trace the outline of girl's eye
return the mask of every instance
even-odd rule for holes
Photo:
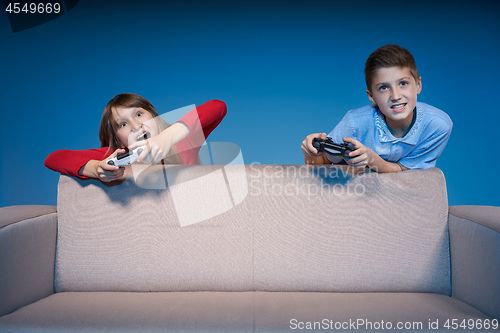
[[[128,124],[124,122],[125,123],[120,123],[119,126],[121,128],[126,126]]]
[[[143,113],[142,112],[138,112],[136,116],[137,117],[141,117]]]

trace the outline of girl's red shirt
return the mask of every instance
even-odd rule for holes
[[[210,134],[219,124],[227,113],[227,109],[224,102],[217,100],[211,100],[195,108],[182,117],[178,122],[182,122],[189,128],[189,132],[188,136],[176,144],[183,165],[198,164],[198,153],[205,140]],[[67,149],[54,151],[45,160],[44,165],[54,171],[67,175],[78,177],[83,179],[88,178],[79,174],[80,169],[91,160],[103,160],[113,153],[109,147],[103,147],[98,149],[78,150],[71,150]]]

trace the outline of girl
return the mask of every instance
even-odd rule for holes
[[[124,93],[116,96],[106,105],[102,117],[99,132],[99,138],[101,142],[101,148],[85,150],[59,150],[52,153],[47,157],[44,163],[49,169],[68,175],[83,178],[94,178],[106,182],[125,178],[126,168],[109,165],[104,160],[125,152],[125,148],[132,149],[138,146],[145,146],[137,161],[139,163],[198,164],[198,153],[203,143],[208,136],[218,125],[226,114],[226,106],[224,102],[216,100],[209,101],[192,110],[178,121],[172,125],[167,124],[159,115],[151,103],[143,97],[133,93]]]

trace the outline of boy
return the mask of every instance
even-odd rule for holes
[[[354,145],[355,150],[349,154],[348,164],[357,167],[366,167],[379,172],[397,172],[409,169],[426,169],[434,166],[438,157],[446,145],[452,129],[452,121],[446,113],[429,105],[417,101],[417,96],[422,88],[414,58],[408,50],[397,45],[384,45],[371,54],[365,64],[365,78],[368,97],[372,105],[349,111],[340,122],[328,135],[336,143],[348,142]],[[307,136],[301,146],[307,164],[329,164],[342,162],[342,157],[330,156],[317,151],[312,145],[313,138],[327,139],[326,133],[314,133]]]

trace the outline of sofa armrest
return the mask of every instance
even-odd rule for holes
[[[449,222],[451,269],[452,296],[480,310],[492,318],[500,319],[500,207],[484,206],[450,206],[449,211]]]
[[[10,313],[21,307],[54,293],[54,277],[57,224],[56,206],[11,206],[0,208],[0,316]]]

